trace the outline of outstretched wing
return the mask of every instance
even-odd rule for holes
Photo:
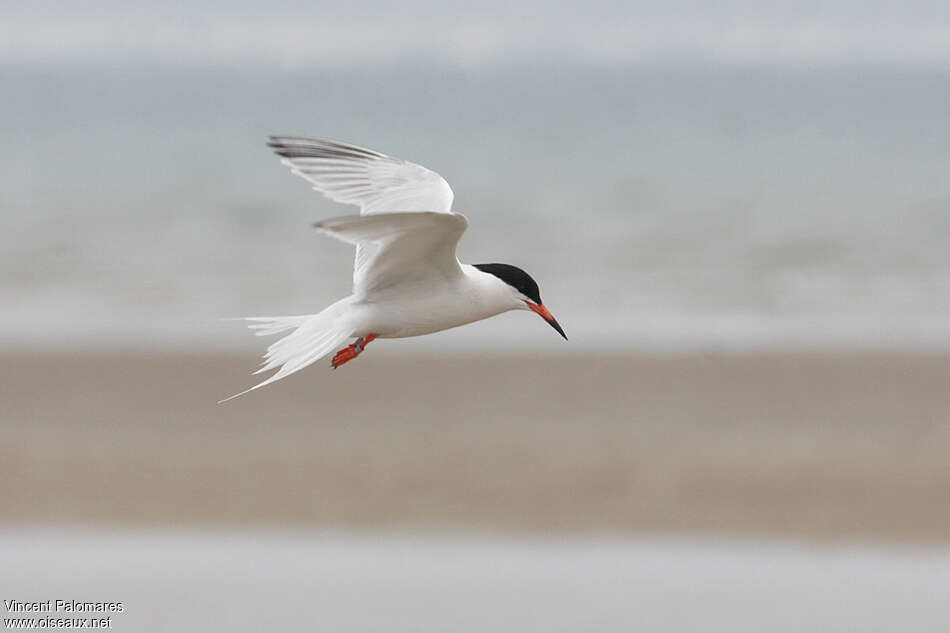
[[[330,140],[289,136],[271,136],[269,144],[293,173],[309,181],[315,189],[335,201],[360,207],[362,215],[389,212],[407,212],[418,211],[451,213],[454,194],[447,182],[437,173],[419,165],[367,149]],[[366,245],[357,244],[354,274],[354,288],[373,253]]]
[[[326,234],[348,243],[360,245],[371,244],[376,247],[354,286],[354,294],[378,292],[394,285],[411,282],[418,283],[438,283],[462,274],[455,252],[458,241],[468,225],[467,219],[459,213],[408,212],[345,216],[317,222],[314,226]]]
[[[291,168],[292,172],[308,180],[317,191],[338,202],[359,206],[362,214],[386,212],[426,211],[449,213],[455,195],[446,181],[437,173],[419,165],[370,150],[330,140],[284,136],[271,136],[269,146],[283,158],[282,163]]]

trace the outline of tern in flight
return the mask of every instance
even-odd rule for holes
[[[338,301],[317,314],[280,317],[252,317],[246,319],[259,337],[293,331],[268,347],[260,373],[279,368],[271,377],[230,399],[276,381],[306,367],[337,350],[330,363],[334,369],[358,357],[374,339],[413,337],[449,329],[513,310],[533,310],[567,340],[563,330],[541,299],[537,282],[521,268],[504,263],[463,264],[456,258],[456,245],[469,224],[465,216],[451,211],[454,193],[442,176],[424,167],[360,147],[329,140],[287,136],[271,136],[269,144],[293,173],[309,181],[315,190],[338,202],[359,206],[360,214],[327,219],[313,224],[319,231],[356,247],[352,294]],[[339,347],[355,337],[355,343]]]

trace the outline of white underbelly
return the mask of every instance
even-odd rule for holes
[[[367,329],[358,335],[373,333],[382,338],[400,338],[424,335],[456,327],[494,316],[505,311],[485,306],[475,297],[460,292],[440,294],[436,296],[402,295],[397,298],[381,298],[376,301],[365,301],[358,305],[363,315],[361,329]]]

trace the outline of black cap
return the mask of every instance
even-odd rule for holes
[[[542,304],[538,285],[533,278],[523,270],[513,265],[498,263],[491,263],[487,264],[476,264],[473,266],[482,271],[491,274],[497,277],[520,292],[538,305]]]

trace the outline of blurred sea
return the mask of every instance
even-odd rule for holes
[[[218,530],[27,529],[0,531],[0,553],[10,574],[0,581],[0,589],[19,600],[66,600],[122,602],[123,612],[112,614],[112,625],[119,631],[258,631],[262,629],[337,631],[520,631],[635,630],[736,633],[766,631],[778,633],[808,631],[879,633],[898,631],[945,632],[949,553],[943,549],[808,546],[780,543],[598,537],[524,540],[520,538],[382,534]],[[32,616],[24,613],[4,613],[4,618]]]
[[[243,346],[255,342],[239,324],[219,322],[222,317],[315,312],[349,291],[351,250],[310,231],[310,221],[355,211],[324,199],[284,168],[264,145],[268,134],[283,133],[339,138],[424,164],[440,172],[456,190],[456,208],[472,221],[459,250],[463,261],[517,263],[538,278],[544,298],[576,344],[657,348],[705,347],[950,346],[950,78],[944,71],[632,68],[533,65],[448,70],[398,66],[371,70],[186,69],[123,65],[6,67],[0,70],[0,118],[3,128],[0,252],[0,345]],[[561,349],[550,329],[512,314],[429,339],[424,345],[535,345]]]

